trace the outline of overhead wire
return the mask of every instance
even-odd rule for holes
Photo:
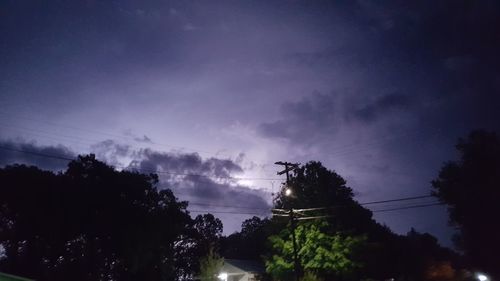
[[[122,135],[114,134],[107,132],[89,129],[73,126],[69,126],[65,124],[51,122],[49,121],[43,121],[38,119],[28,118],[24,116],[16,116],[16,118],[48,125],[54,127],[60,127],[72,130],[78,131],[82,131],[96,135],[106,135],[110,137],[135,141],[137,137],[131,136]],[[160,143],[153,141],[149,141],[150,143],[161,146],[178,149],[182,149],[205,154],[210,154],[215,155],[215,153],[211,152],[194,149],[182,146],[171,145],[169,144]],[[0,111],[0,116],[8,117],[10,115]]]
[[[410,209],[427,207],[436,206],[445,205],[445,203],[438,202],[438,203],[425,204],[409,206],[404,207],[385,209],[371,211],[375,213],[382,212],[386,212],[393,211]]]
[[[376,145],[380,145],[392,140],[402,137],[410,136],[416,134],[415,132],[408,132],[392,136],[380,138],[370,142],[358,144],[351,144],[335,147],[332,153],[328,153],[331,155],[340,157],[368,149]],[[23,117],[19,117],[23,119],[47,124],[51,126],[67,128],[69,129],[89,132],[95,134],[107,135],[116,138],[125,139],[137,142],[137,137],[121,135],[75,127],[62,124]],[[167,147],[190,151],[193,153],[197,153],[216,156],[216,154],[211,152],[203,151],[185,147],[159,143],[150,140],[148,143]],[[60,137],[74,139],[71,141],[90,146],[101,141],[96,140],[86,139],[87,143],[83,142],[83,138],[59,134]],[[50,133],[44,132],[38,129],[30,129],[22,128],[30,132],[28,133],[32,135],[34,130],[41,132],[50,136],[41,136],[44,138],[54,139],[51,135],[57,135],[57,133]],[[129,143],[127,145],[137,148],[143,148]],[[0,116],[9,116],[4,112],[0,112]],[[281,180],[279,179],[266,179],[263,180]],[[257,181],[262,179],[253,179]],[[95,143],[88,142],[90,141],[95,142]]]
[[[241,209],[260,210],[271,211],[271,208],[262,208],[246,206],[238,206],[224,205],[220,205],[207,203],[193,202],[189,201],[189,205],[203,206],[220,208],[224,208]]]
[[[67,161],[71,161],[75,159],[72,158],[70,158],[68,157],[55,155],[37,152],[33,151],[29,151],[20,149],[13,148],[2,146],[0,146],[0,149],[16,152],[29,154],[38,156],[43,157],[61,160]]]
[[[151,170],[142,168],[132,167],[132,171],[136,170],[139,171],[160,174],[166,174],[170,175],[195,177],[213,179],[218,179],[241,180],[278,180],[275,178],[270,178],[248,177],[243,177],[221,176],[215,176],[199,174],[191,173],[183,173],[164,171]],[[76,159],[52,154],[42,153],[20,149],[3,146],[0,146],[0,149],[13,151],[16,152],[35,155],[37,156],[56,159],[68,161],[72,161]],[[123,165],[116,165],[116,167],[124,169],[130,168]]]
[[[251,215],[264,216],[267,215],[263,213],[249,212],[240,212],[222,211],[204,210],[191,210],[187,209],[187,211],[197,213],[211,213],[226,214],[230,214],[247,215]]]
[[[418,199],[435,197],[431,195],[421,195],[419,196],[407,197],[399,198],[384,200],[367,202],[359,203],[358,204],[362,206],[368,205],[385,203],[394,202],[413,200]],[[343,207],[349,206],[347,205],[337,205],[335,206],[329,206],[312,208],[298,209],[294,209],[294,211],[299,212],[315,211]],[[288,210],[278,209],[274,209],[272,210],[279,211],[286,211]]]
[[[341,146],[334,147],[332,151],[327,154],[335,156],[341,157],[372,148],[374,146],[382,145],[387,142],[398,138],[411,136],[420,133],[412,131],[385,137],[379,138],[372,141],[359,144],[349,144]],[[103,135],[107,135],[112,137],[130,140],[137,141],[137,137],[114,134],[108,133],[110,132],[105,132],[78,127],[65,125],[66,124],[57,123],[36,119],[28,118],[24,116],[15,116],[18,118],[36,122],[44,124],[48,124],[50,126],[67,128],[72,130],[83,131],[95,134]],[[185,150],[202,154],[216,155],[215,153],[193,149],[188,147],[178,146],[167,144],[158,143],[153,141],[151,141],[148,143],[157,145]],[[8,113],[0,111],[0,118],[9,117]],[[77,139],[81,142],[80,138]]]
[[[239,212],[229,211],[207,210],[199,210],[201,209],[190,210],[188,209],[187,211],[195,213],[205,213],[226,214],[245,215],[249,215],[266,216],[265,212],[260,213],[254,212]],[[435,203],[433,204],[428,204],[416,205],[404,207],[388,209],[377,210],[372,212],[376,213],[379,212],[385,212],[403,210],[428,207],[445,205],[443,204],[445,203]],[[334,217],[331,215],[321,215],[321,216],[299,217],[294,219],[299,220],[304,220],[317,219],[321,218]],[[278,213],[278,216],[287,217],[289,217],[289,215],[279,215]]]
[[[336,147],[328,154],[336,156],[350,155],[352,153],[362,151],[375,145],[379,145],[391,140],[416,134],[414,131],[393,136],[380,138],[370,142],[358,144],[350,144]],[[51,126],[65,128],[73,130],[89,132],[95,134],[105,135],[121,139],[126,139],[130,141],[137,141],[137,137],[124,135],[112,134],[111,133],[70,126],[63,124],[29,118],[22,116],[20,117],[15,117],[44,124]],[[189,151],[197,153],[216,156],[216,153],[194,149],[186,147],[160,143],[150,141],[147,143]],[[83,138],[59,134],[61,137],[77,139],[76,141],[82,143],[81,139]],[[0,111],[0,118],[8,116],[8,114]],[[27,129],[31,135],[33,130],[42,131],[38,129]],[[90,141],[100,142],[98,140],[94,140],[86,139]],[[47,133],[53,135],[58,133]]]
[[[24,132],[29,135],[32,135],[46,139],[60,141],[60,139],[54,138],[54,136],[66,139],[62,142],[78,143],[82,148],[84,145],[88,146],[87,149],[96,144],[102,142],[102,140],[93,139],[58,133],[60,132],[50,132],[42,130],[38,128],[30,128],[19,126],[13,126],[0,121],[0,127],[8,128],[12,130]],[[32,119],[24,117],[19,117],[22,119],[33,121],[40,123],[45,123],[56,127],[60,127],[91,132],[95,134],[101,134],[106,135],[120,139],[137,142],[137,137],[131,136],[113,134],[81,128],[45,121],[46,122],[36,119]],[[186,147],[159,143],[152,141],[148,141],[147,144],[151,145],[151,144],[168,147],[181,150],[186,150],[186,153],[193,153],[204,154],[205,156],[218,157],[217,153],[199,150]],[[144,149],[144,147],[134,143],[128,143],[125,145],[139,149]],[[282,180],[277,178],[253,178],[253,180]],[[0,120],[4,116],[5,119],[6,113],[0,112]]]
[[[29,154],[38,156],[67,161],[71,161],[75,159],[69,157],[25,150],[10,147],[0,146],[0,149]],[[412,200],[433,197],[432,195],[420,195],[422,196],[417,196],[384,200],[359,203],[359,205],[369,205]],[[376,210],[372,210],[372,212],[385,212],[408,209],[428,207],[440,205],[444,205],[445,204],[437,202],[439,203],[432,203],[408,206],[404,206],[395,208]],[[197,174],[190,174],[159,171],[148,171],[155,173],[165,173],[173,175],[188,176],[193,176],[211,178],[215,178],[212,176]],[[254,209],[259,209],[252,207],[247,207],[224,205],[219,205],[207,204],[196,202],[191,205],[203,205],[211,207],[237,208]],[[321,210],[338,207],[340,206],[328,206],[330,207],[311,208],[294,210],[303,212],[305,211]],[[248,179],[246,180],[265,179],[261,178],[248,178],[226,177],[222,176],[216,178],[224,178],[236,180],[241,180]],[[215,213],[223,213],[246,214],[253,214],[262,215],[258,213],[251,213],[249,212],[245,213],[217,211],[212,211]],[[207,210],[190,210],[193,212],[204,212]],[[274,209],[275,212],[280,209]],[[263,208],[258,208],[263,210]]]

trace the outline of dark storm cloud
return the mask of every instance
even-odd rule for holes
[[[110,66],[115,67],[133,62],[146,64],[155,62],[154,58],[160,55],[167,55],[172,49],[168,38],[155,37],[152,29],[162,23],[162,16],[168,15],[168,5],[150,1],[139,3],[132,1],[111,2],[107,1],[73,1],[67,2],[53,1],[42,3],[22,3],[18,1],[5,1],[2,5],[2,33],[9,42],[4,50],[3,55],[10,55],[23,53],[29,55],[28,59],[32,59],[35,67],[43,67],[43,63],[53,59],[62,64],[80,62],[82,58],[93,58],[85,65],[93,64],[96,59],[100,59],[103,66]],[[181,24],[170,20],[163,31],[168,31],[172,36],[175,31],[181,32]],[[17,56],[6,56],[9,62],[24,58]],[[17,46],[22,46],[22,50],[13,50]],[[102,69],[102,74],[112,69]],[[150,44],[153,38],[156,44]],[[119,59],[127,56],[127,60]]]
[[[366,122],[372,122],[378,119],[382,115],[394,112],[400,110],[405,110],[409,109],[412,105],[412,101],[407,96],[399,94],[389,94],[377,98],[371,103],[364,106],[354,112],[354,116]]]
[[[446,129],[455,137],[474,127],[499,128],[500,114],[500,64],[498,27],[500,23],[500,3],[495,1],[484,1],[404,2],[392,1],[381,3],[359,0],[356,5],[345,5],[357,32],[343,44],[315,52],[290,54],[289,58],[298,64],[327,72],[329,68],[341,67],[353,73],[363,73],[364,80],[353,85],[357,92],[335,90],[337,100],[330,98],[325,104],[336,104],[320,108],[321,101],[316,94],[294,103],[286,102],[281,106],[281,119],[263,122],[257,129],[263,136],[293,140],[304,136],[331,135],[339,127],[353,118],[369,123],[380,120],[385,115],[412,121],[412,128],[430,135],[435,128]],[[335,117],[344,115],[345,121]]]
[[[418,94],[440,102],[439,110],[442,118],[449,121],[451,116],[460,119],[468,125],[477,125],[483,123],[490,125],[492,119],[498,120],[498,115],[496,109],[500,104],[500,98],[498,94],[500,87],[498,82],[500,57],[498,53],[500,46],[500,38],[497,33],[500,25],[500,3],[496,1],[447,1],[430,4],[426,2],[384,5],[370,4],[364,0],[361,6],[365,14],[374,14],[374,23],[381,25],[386,20],[393,22],[392,27],[386,30],[381,28],[378,33],[383,46],[389,50],[394,51],[392,60],[405,60],[411,63],[406,67],[424,67],[425,74],[417,72],[412,82],[415,87],[420,83],[428,84],[433,90]],[[411,90],[411,84],[406,87]],[[433,119],[438,119],[433,113]]]
[[[372,123],[386,116],[392,116],[402,112],[406,112],[416,106],[416,101],[405,95],[395,93],[378,96],[367,102],[360,98],[354,99],[346,99],[351,103],[346,103],[346,101],[337,102],[334,94],[327,95],[316,92],[296,102],[286,102],[280,107],[281,119],[273,122],[266,122],[259,125],[258,132],[263,136],[271,138],[279,138],[288,140],[293,143],[301,143],[308,146],[310,143],[335,136],[341,126],[345,126],[345,123],[354,120],[362,121],[362,123]]]
[[[145,149],[136,153],[137,159],[132,161],[129,167],[131,169],[149,170],[153,169],[159,173],[160,178],[163,187],[171,188],[181,199],[196,202],[201,202],[207,205],[226,205],[240,207],[263,209],[269,208],[268,203],[264,199],[267,194],[260,190],[252,189],[238,184],[234,177],[243,172],[242,168],[232,160],[213,158],[203,159],[196,153],[185,154],[181,153],[165,153],[154,151],[149,149]]]
[[[127,169],[148,173],[158,173],[161,187],[171,189],[183,200],[201,202],[205,205],[196,209],[206,209],[212,205],[228,205],[237,207],[244,206],[249,208],[266,209],[270,207],[264,198],[269,195],[261,190],[249,188],[238,184],[236,176],[244,171],[235,161],[227,159],[210,158],[206,159],[201,158],[197,153],[160,152],[149,149],[135,149],[129,146],[117,143],[111,140],[106,140],[94,146],[96,155],[107,162],[117,162],[121,159],[132,159]],[[236,160],[244,156],[239,155]]]
[[[13,113],[9,123],[19,129],[23,114],[32,118],[68,124],[116,134],[125,126],[141,133],[127,136],[133,143],[117,144],[106,141],[90,148],[100,158],[116,166],[133,161],[131,167],[161,172],[173,171],[177,174],[198,174],[206,176],[204,183],[188,176],[161,174],[164,183],[199,199],[205,197],[216,203],[219,198],[232,202],[227,194],[245,203],[237,194],[261,195],[220,177],[237,175],[252,161],[266,161],[275,157],[297,157],[296,161],[321,160],[334,168],[339,164],[355,178],[358,193],[389,197],[422,192],[430,180],[431,170],[450,157],[455,139],[474,127],[499,128],[500,89],[499,50],[500,2],[496,1],[321,1],[156,1],[0,1],[0,32],[2,40],[0,51],[0,104]],[[232,153],[247,152],[246,164],[237,161],[204,159],[195,154],[167,153],[137,149],[132,145],[151,146],[149,135],[154,141],[171,138],[172,142],[214,151],[222,147],[233,147]],[[240,125],[243,131],[228,137],[223,134],[232,121]],[[417,171],[427,176],[410,178],[393,174],[413,174]],[[288,147],[272,142],[285,139],[295,147]],[[273,141],[253,136],[255,125],[259,134]],[[413,133],[411,138],[396,138],[409,132]],[[46,126],[31,124],[36,129],[47,130]],[[74,135],[67,131],[58,129],[56,133]],[[398,221],[390,226],[400,227],[404,222]],[[277,144],[284,152],[273,149]],[[388,144],[371,146],[372,142]],[[385,167],[383,171],[372,167]]]
[[[206,176],[226,178],[239,173],[243,172],[242,168],[231,160],[214,158],[202,159],[198,153],[163,153],[151,150],[152,149],[144,149],[136,152],[135,154],[136,160],[131,161],[130,168],[135,168],[147,170],[169,171],[170,172],[182,174],[190,174],[194,173]]]
[[[257,130],[261,135],[272,138],[280,138],[299,141],[306,139],[313,140],[317,134],[332,133],[335,129],[337,116],[335,108],[335,100],[333,95],[328,95],[317,93],[307,96],[296,102],[286,102],[281,106],[280,111],[282,115],[282,119],[272,122],[261,123]]]
[[[321,91],[335,93],[334,106],[326,113],[311,109],[313,96],[306,97],[290,106],[288,102],[283,102],[279,117],[261,122],[258,128],[259,135],[273,139],[284,139],[308,152],[305,157],[321,159],[331,167],[340,169],[342,174],[351,174],[349,181],[365,200],[393,197],[401,197],[428,193],[431,181],[444,161],[455,158],[454,144],[457,138],[476,128],[500,130],[500,35],[500,1],[390,1],[378,2],[361,0],[344,6],[343,13],[326,22],[334,41],[320,49],[290,54],[285,59],[292,65],[306,68],[318,75],[331,76],[331,86]],[[436,225],[445,224],[443,210],[425,210],[405,213],[387,214],[376,216],[399,232],[406,232],[409,225],[405,215],[423,230],[432,232],[449,246],[450,230]],[[344,34],[334,28],[335,22],[350,22]],[[305,117],[301,112],[317,112],[319,116]],[[386,167],[383,172],[363,165]],[[284,107],[301,109],[285,112]],[[309,153],[314,146],[319,153]]]
[[[39,168],[44,169],[58,171],[65,169],[69,160],[75,158],[75,154],[68,148],[62,145],[52,146],[46,146],[38,145],[32,142],[0,140],[0,166],[3,166],[15,164],[22,164],[38,166]]]
[[[177,195],[182,199],[194,202],[194,203],[201,202],[208,205],[221,206],[233,206],[228,209],[238,209],[241,207],[251,211],[266,213],[265,210],[270,210],[270,207],[264,198],[270,195],[261,190],[252,189],[238,184],[230,184],[227,182],[217,182],[211,179],[194,176],[188,176],[183,179],[182,182],[174,182],[164,183],[164,186],[172,188]]]

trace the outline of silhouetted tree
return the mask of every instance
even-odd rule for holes
[[[354,195],[352,189],[346,185],[346,181],[338,174],[325,168],[320,162],[311,161],[295,170],[287,187],[292,190],[292,196],[285,196],[285,188],[282,189],[275,200],[276,208],[281,208],[287,210],[291,208],[299,209],[303,208],[324,207],[335,207],[315,212],[308,212],[312,215],[318,214],[323,215],[330,215],[331,217],[327,219],[332,232],[339,231],[357,234],[361,234],[366,233],[373,223],[371,211],[358,204],[353,198]]]
[[[223,225],[221,221],[217,218],[216,218],[211,214],[206,214],[202,215],[198,215],[194,220],[194,227],[197,232],[198,238],[200,244],[204,244],[206,251],[211,247],[218,248],[218,243],[223,231]]]
[[[0,262],[1,270],[41,280],[176,280],[181,275],[189,273],[184,268],[186,264],[178,246],[191,236],[188,231],[192,223],[186,209],[187,202],[178,202],[170,190],[159,190],[156,186],[158,180],[156,175],[147,175],[126,171],[117,171],[104,163],[98,161],[91,155],[78,157],[78,159],[69,163],[68,168],[64,173],[55,174],[32,167],[13,165],[0,170],[0,243],[5,250],[6,258]]]
[[[420,247],[413,247],[414,243],[411,235],[405,236],[394,234],[391,230],[375,221],[372,217],[372,212],[359,204],[353,197],[353,192],[342,177],[333,171],[328,170],[319,162],[309,162],[295,170],[290,180],[289,185],[283,188],[276,198],[276,207],[286,210],[290,208],[300,209],[305,208],[330,207],[324,210],[308,212],[307,215],[313,216],[318,215],[330,215],[325,219],[329,225],[322,231],[333,236],[339,233],[347,237],[355,237],[362,235],[367,238],[360,251],[359,262],[363,264],[363,268],[357,270],[359,277],[365,277],[382,279],[395,278],[402,276],[415,279],[421,277],[425,269],[426,262],[432,260],[441,261],[450,259],[453,254],[439,246],[435,238],[428,234],[423,234],[424,238],[432,237],[430,243],[421,243]],[[292,196],[285,196],[285,188],[292,188]],[[419,233],[414,232],[415,236]]]
[[[217,255],[220,247],[220,240],[222,235],[223,227],[222,222],[211,214],[202,214],[204,215],[199,215],[193,220],[192,225],[191,234],[188,240],[184,240],[184,245],[180,248],[183,252],[183,256],[186,260],[190,272],[194,272],[198,273],[200,268],[200,258],[208,255],[209,251],[213,251]]]
[[[242,222],[242,228],[241,232],[234,233],[226,237],[223,237],[221,241],[221,254],[226,258],[238,259],[261,260],[262,256],[266,254],[270,248],[268,244],[268,237],[278,233],[286,226],[286,222],[267,218],[263,219],[255,216]]]
[[[364,266],[360,272],[369,277],[384,279],[400,274],[398,268],[394,262],[398,257],[394,253],[399,247],[396,242],[398,238],[390,229],[379,224],[373,220],[371,211],[365,208],[355,201],[353,192],[342,177],[333,171],[329,170],[320,163],[312,161],[295,170],[288,185],[283,187],[276,199],[276,208],[281,208],[286,210],[290,208],[300,209],[305,208],[328,207],[330,208],[306,213],[311,216],[329,215],[327,234],[334,235],[339,232],[351,236],[366,235],[367,239],[363,249],[364,253],[361,258]],[[292,196],[285,196],[285,188],[292,188]]]
[[[465,139],[460,139],[456,147],[460,155],[459,160],[447,162],[442,168],[437,179],[432,182],[435,196],[448,205],[448,210],[451,224],[459,230],[455,240],[457,246],[465,252],[468,261],[472,266],[491,273],[500,279],[500,268],[498,264],[498,255],[500,251],[500,228],[497,221],[500,210],[500,205],[498,201],[500,197],[500,138],[496,133],[481,131],[474,131]]]

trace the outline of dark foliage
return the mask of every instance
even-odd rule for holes
[[[190,260],[191,271],[197,273],[199,272],[200,266],[200,257],[210,257],[218,254],[220,246],[220,240],[222,235],[223,227],[222,222],[211,214],[204,214],[202,215],[198,215],[193,221],[194,231],[192,247],[187,255]]]
[[[234,233],[226,237],[223,237],[221,241],[221,253],[223,257],[231,259],[237,259],[260,260],[269,248],[268,239],[271,235],[278,233],[287,224],[282,221],[271,220],[267,218],[261,219],[258,217],[253,217],[243,222],[241,232]]]
[[[40,280],[176,280],[179,276],[189,274],[189,258],[183,254],[184,242],[192,238],[192,221],[185,209],[188,203],[178,202],[170,190],[160,190],[156,188],[157,176],[125,171],[117,171],[103,163],[98,161],[92,155],[81,157],[70,163],[66,172],[57,174],[21,165],[9,166],[0,170],[0,243],[5,249],[6,257],[0,261],[0,270]]]
[[[308,215],[330,215],[326,220],[329,228],[325,231],[331,235],[338,233],[353,236],[362,235],[367,238],[356,261],[363,265],[352,278],[372,278],[376,279],[401,278],[412,280],[422,280],[428,267],[438,262],[445,261],[455,261],[457,255],[450,250],[440,246],[435,238],[429,234],[422,234],[412,230],[406,236],[395,234],[388,228],[373,220],[371,211],[365,208],[353,199],[353,192],[342,177],[334,172],[327,169],[318,162],[309,162],[295,171],[292,176],[288,187],[292,189],[293,196],[289,197],[285,196],[285,186],[275,199],[275,207],[283,209],[296,208],[296,209],[333,206],[333,208],[326,210],[308,212]],[[263,220],[255,218],[245,221],[241,232],[233,234],[223,239],[222,253],[226,257],[232,258],[236,255],[251,259],[268,256],[271,250],[269,243],[265,242],[269,236],[278,234],[283,229],[288,227],[288,218],[283,217]]]
[[[470,134],[467,139],[460,139],[456,147],[460,154],[459,160],[446,163],[441,170],[437,179],[432,182],[437,197],[443,202],[447,204],[450,218],[450,223],[460,231],[455,240],[458,247],[463,250],[470,265],[478,269],[491,273],[500,279],[500,269],[498,265],[498,253],[500,253],[500,227],[496,221],[500,212],[498,201],[500,197],[500,138],[496,133],[481,131],[475,131]]]

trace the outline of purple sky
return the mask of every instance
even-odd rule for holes
[[[2,1],[0,8],[0,146],[56,155],[72,155],[92,152],[114,166],[159,171],[163,185],[174,189],[179,197],[200,204],[191,206],[191,210],[215,210],[226,212],[264,212],[281,181],[255,180],[237,181],[226,177],[277,178],[274,162],[280,160],[302,162],[316,159],[346,178],[360,202],[429,194],[430,184],[443,162],[455,158],[454,143],[472,129],[482,128],[496,130],[500,123],[500,7],[497,1],[372,1],[104,1]],[[406,233],[411,227],[436,235],[444,245],[451,245],[446,212],[441,206],[375,214],[375,218],[399,233]],[[0,165],[19,162],[36,164],[51,169],[63,169],[65,161],[0,150]],[[252,215],[219,214],[223,221],[226,234],[238,230],[242,220]],[[251,207],[256,209],[213,207],[207,205]],[[171,174],[203,174],[205,178]]]

